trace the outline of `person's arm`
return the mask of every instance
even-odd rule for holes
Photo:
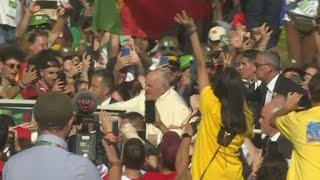
[[[121,179],[121,163],[119,159],[114,144],[115,146],[115,137],[113,133],[113,128],[112,121],[110,115],[106,112],[100,112],[99,117],[100,123],[105,135],[102,142],[109,162],[109,168],[108,179],[113,180],[117,180]]]
[[[188,124],[185,126],[184,133],[182,136],[182,140],[179,147],[177,154],[175,165],[177,174],[177,176],[188,169],[190,163],[189,154],[189,147],[190,147],[193,134],[193,132],[192,128],[190,124]]]
[[[205,57],[202,50],[196,26],[192,18],[189,17],[185,11],[181,11],[183,12],[181,14],[177,14],[174,18],[176,22],[186,27],[190,35],[191,42],[196,61],[197,61],[198,81],[199,89],[200,93],[206,86],[208,86],[210,82],[209,79],[206,68],[206,62],[204,57]]]
[[[19,42],[23,41],[23,38],[26,31],[29,25],[29,23],[34,13],[38,12],[42,9],[41,8],[35,1],[32,1],[28,8],[26,8],[24,15],[21,19],[16,28],[16,32],[15,34],[16,38]]]
[[[63,7],[58,10],[58,14],[59,14],[57,21],[54,26],[49,36],[48,40],[49,44],[53,45],[59,36],[62,32],[70,14],[71,10],[71,6],[65,6],[67,7]]]
[[[270,31],[269,25],[268,27],[266,23],[264,23],[260,28],[261,40],[257,48],[257,50],[263,51],[267,49],[270,38],[273,31],[271,29]]]
[[[285,105],[280,109],[273,114],[271,119],[270,121],[270,125],[273,127],[277,128],[276,124],[277,118],[285,115],[292,111],[299,109],[298,104],[303,95],[296,93],[289,92],[288,95]]]
[[[111,34],[110,41],[110,46],[108,54],[109,58],[113,57],[117,57],[120,51],[120,46],[119,48],[120,43],[120,39],[119,35],[113,34]]]
[[[87,55],[85,52],[82,57],[82,64],[81,79],[82,81],[89,82],[89,78],[88,74],[90,67],[90,63],[91,65],[90,58],[92,57],[88,56]]]
[[[37,74],[36,70],[32,70],[34,69],[32,68],[28,69],[24,69],[22,75],[22,79],[15,85],[10,89],[9,90],[5,90],[5,89],[1,92],[1,96],[3,96],[3,98],[9,99],[13,99],[17,94],[21,92],[21,90],[29,86],[32,82],[33,81],[37,78]]]
[[[159,113],[157,109],[158,108],[156,108],[155,112],[156,110],[155,123],[154,121],[153,125],[158,128],[161,132],[163,134],[168,133],[166,132],[170,131],[168,127],[167,129],[167,127],[161,120],[160,114]]]

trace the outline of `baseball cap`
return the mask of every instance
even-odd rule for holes
[[[216,27],[211,28],[208,34],[208,38],[212,41],[217,41],[221,39],[221,36],[226,36],[226,31],[223,27],[219,26],[214,26]]]
[[[185,70],[191,66],[189,65],[193,62],[194,58],[192,55],[184,55],[180,57],[179,58],[180,69],[182,70]]]
[[[69,97],[64,94],[60,92],[48,92],[48,93],[41,95],[37,100],[34,106],[34,112],[35,118],[38,123],[39,127],[39,129],[43,130],[50,129],[63,129],[72,117],[73,115],[73,109],[72,102],[69,98]]]
[[[30,21],[29,26],[35,26],[43,24],[48,24],[52,25],[52,21],[50,17],[48,15],[44,14],[36,14],[38,15],[33,15]]]

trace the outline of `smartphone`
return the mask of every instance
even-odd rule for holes
[[[155,101],[151,100],[146,100],[145,103],[145,119],[146,123],[154,123],[155,121],[156,112]]]
[[[63,72],[61,72],[60,74],[59,72],[58,79],[64,83],[65,85],[66,79],[66,74]]]
[[[162,66],[160,65],[165,65],[169,64],[169,58],[166,56],[162,56],[160,59],[159,65]]]
[[[35,3],[41,7],[41,9],[57,9],[57,8],[59,5],[59,1],[55,0],[33,0],[33,2],[37,2]]]
[[[122,57],[130,55],[130,49],[128,48],[122,48],[120,54],[121,52],[120,56]]]

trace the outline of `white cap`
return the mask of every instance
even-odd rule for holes
[[[216,41],[221,39],[221,36],[226,35],[226,31],[223,27],[217,26],[212,28],[211,28],[208,34],[208,38],[212,41]]]

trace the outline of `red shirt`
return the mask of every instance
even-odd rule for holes
[[[0,160],[0,174],[2,174],[5,163],[4,162]]]
[[[160,172],[148,172],[144,175],[143,180],[175,180],[177,174],[175,173],[177,172],[173,172],[169,174],[164,174]]]

